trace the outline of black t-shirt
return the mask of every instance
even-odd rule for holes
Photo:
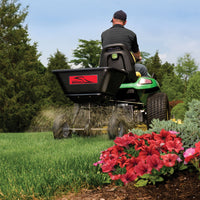
[[[119,24],[117,24],[103,32],[101,35],[102,46],[104,47],[107,45],[117,43],[121,43],[127,46],[130,52],[131,51],[135,53],[139,51],[139,46],[138,46],[136,34],[132,31]]]

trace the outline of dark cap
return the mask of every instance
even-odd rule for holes
[[[113,16],[113,18],[123,20],[121,21],[126,21],[127,17],[127,15],[124,11],[120,10],[118,11],[116,11]]]

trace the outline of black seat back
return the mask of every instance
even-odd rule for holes
[[[135,62],[130,52],[125,45],[124,45],[120,43],[116,43],[118,44],[113,44],[105,46],[102,51],[100,61],[100,67],[110,67],[119,69],[124,70],[127,72],[128,72],[128,74],[124,82],[135,82],[137,79],[135,71],[135,66],[134,68]]]

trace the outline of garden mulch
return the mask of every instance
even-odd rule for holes
[[[106,186],[102,188],[98,188],[91,190],[84,189],[78,193],[70,193],[66,195],[61,197],[57,197],[56,200],[169,200],[191,200],[193,199],[200,200],[200,181],[198,178],[199,174],[196,172],[191,172],[187,171],[182,171],[178,172],[171,176],[167,180],[156,185],[148,185],[144,187],[138,187],[140,188],[135,187],[133,183],[130,183],[125,186],[116,186],[113,184]]]

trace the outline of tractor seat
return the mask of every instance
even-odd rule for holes
[[[100,67],[110,67],[126,71],[128,74],[124,82],[125,83],[135,82],[137,79],[137,78],[134,65],[135,65],[135,61],[133,57],[130,52],[125,45],[120,43],[115,43],[117,44],[113,44],[105,46],[102,51],[100,61]]]

